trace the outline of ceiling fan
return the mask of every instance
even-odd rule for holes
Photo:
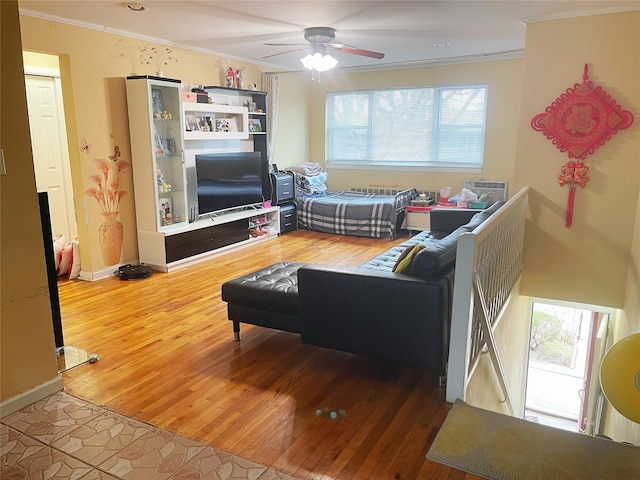
[[[261,57],[266,58],[311,48],[312,52],[301,60],[307,68],[320,71],[329,69],[334,67],[337,61],[327,54],[327,48],[344,53],[353,54],[378,59],[384,58],[385,54],[373,51],[365,50],[354,47],[350,45],[339,43],[334,43],[335,37],[335,29],[330,27],[310,27],[304,29],[304,37],[308,44],[272,43],[264,43],[268,46],[296,46],[301,47]],[[314,58],[318,63],[312,63]]]

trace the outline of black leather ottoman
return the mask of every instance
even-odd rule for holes
[[[226,282],[222,286],[222,298],[228,305],[228,319],[233,322],[234,340],[240,341],[240,322],[296,333],[300,333],[300,325],[298,292],[297,271],[305,263],[295,262],[280,262],[270,266]]]

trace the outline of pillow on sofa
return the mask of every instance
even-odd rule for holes
[[[468,231],[463,225],[444,238],[436,242],[431,242],[423,249],[416,254],[411,263],[409,270],[404,273],[421,278],[428,278],[448,268],[451,268],[455,262],[458,237],[463,233],[468,233]]]
[[[410,245],[405,248],[398,258],[391,272],[398,273],[402,273],[407,270],[416,254],[426,247],[424,244],[419,244],[415,245]]]

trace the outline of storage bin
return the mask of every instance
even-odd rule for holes
[[[488,207],[489,202],[469,202],[468,205],[469,208],[480,209],[484,209]]]

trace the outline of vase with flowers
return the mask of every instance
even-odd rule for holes
[[[92,161],[99,171],[99,174],[89,176],[89,180],[96,185],[85,192],[89,197],[95,198],[100,207],[104,220],[100,226],[98,238],[104,263],[108,266],[119,263],[122,251],[123,241],[123,224],[118,220],[120,199],[128,193],[122,187],[122,174],[129,167],[129,163],[119,159],[119,148],[115,146],[114,155],[109,156],[109,160],[102,158],[97,158]]]
[[[154,65],[156,68],[156,75],[159,77],[163,77],[163,67],[168,65],[172,62],[178,62],[178,60],[173,57],[173,50],[167,47],[163,46],[159,48],[147,44],[139,47],[140,53],[140,63],[144,65]]]

